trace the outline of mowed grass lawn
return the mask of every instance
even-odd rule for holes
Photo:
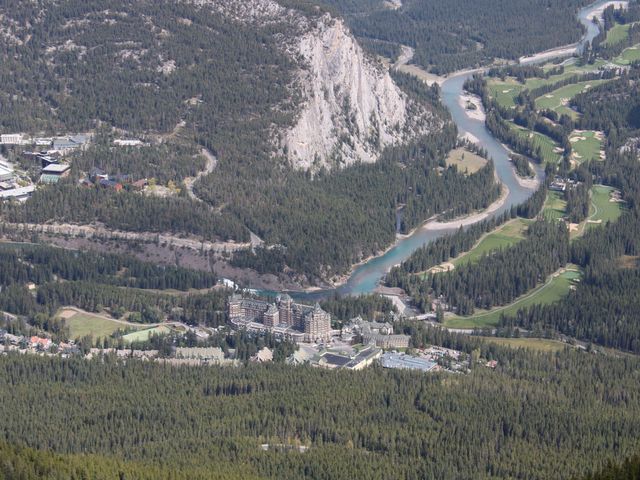
[[[550,220],[556,220],[562,218],[566,213],[566,202],[564,199],[564,194],[561,192],[553,191],[549,191],[544,205],[542,214],[545,219]]]
[[[592,187],[591,194],[591,199],[593,206],[593,212],[586,227],[592,228],[610,221],[616,221],[621,216],[623,209],[623,204],[619,202],[611,202],[611,193],[615,190],[611,187],[600,185],[596,185]]]
[[[555,111],[560,114],[565,114],[569,115],[573,118],[577,118],[578,113],[568,107],[569,101],[578,94],[604,82],[603,80],[592,80],[573,84],[562,87],[539,97],[535,99],[535,105],[538,110],[542,110],[546,109]]]
[[[473,249],[453,260],[452,263],[456,266],[465,264],[479,260],[483,255],[501,248],[506,248],[511,246],[524,239],[524,234],[527,227],[530,222],[526,220],[517,218],[510,221],[485,236]]]
[[[627,24],[623,25],[617,24],[609,30],[603,45],[610,46],[615,45],[626,39],[628,35],[629,30],[632,24]]]
[[[460,173],[464,173],[471,174],[475,173],[487,164],[487,160],[480,156],[462,147],[454,149],[450,152],[446,160],[447,166],[455,165]]]
[[[110,336],[119,329],[124,329],[128,327],[121,323],[111,320],[86,312],[77,313],[65,318],[66,325],[68,325],[70,337],[74,339],[80,338],[88,335],[94,338]],[[62,317],[61,313],[65,311],[63,308],[57,315]],[[70,314],[73,311],[67,310]]]
[[[554,151],[560,146],[548,136],[535,132],[530,131],[511,122],[507,122],[516,133],[523,138],[529,139],[533,143],[534,147],[540,147],[544,161],[547,163],[557,164],[561,158],[561,153]]]
[[[615,59],[614,62],[620,65],[628,65],[636,61],[640,60],[640,43],[632,47],[625,49],[620,56]]]
[[[128,343],[148,340],[152,335],[163,335],[167,334],[171,332],[171,328],[164,326],[156,326],[158,327],[149,328],[130,333],[122,337],[125,343]]]
[[[504,82],[498,79],[488,79],[487,87],[491,97],[497,101],[499,105],[505,108],[510,108],[515,106],[515,99],[525,87],[524,85],[511,78],[504,81]]]
[[[550,85],[577,74],[581,74],[589,72],[597,72],[599,67],[605,65],[605,61],[599,59],[592,65],[587,64],[582,66],[575,64],[565,66],[563,73],[551,76],[549,78],[535,77],[527,79],[524,84],[520,83],[513,77],[507,77],[504,81],[498,78],[487,78],[487,87],[491,97],[497,101],[503,108],[510,108],[515,106],[515,98],[525,89],[531,90],[546,85]],[[542,67],[547,71],[558,66],[549,63]]]
[[[576,162],[580,163],[593,160],[601,160],[600,153],[602,149],[602,139],[601,134],[594,131],[575,131],[570,135],[569,140],[572,146],[572,157]]]
[[[573,270],[566,270],[559,274],[554,274],[547,282],[521,297],[509,305],[492,309],[488,311],[483,311],[468,317],[452,316],[445,318],[444,326],[451,328],[475,328],[492,327],[498,325],[501,315],[515,315],[518,310],[529,307],[533,305],[544,305],[553,303],[558,301],[568,294],[570,288],[581,276],[581,272]]]
[[[568,345],[560,341],[540,338],[511,338],[489,337],[479,337],[488,342],[496,344],[501,346],[505,346],[513,348],[524,348],[544,352],[552,352],[552,353],[564,350]]]
[[[577,74],[582,74],[590,72],[597,72],[599,68],[607,63],[599,58],[593,65],[585,64],[587,65],[578,65],[575,63],[565,66],[563,74],[555,75],[545,78],[535,77],[526,80],[525,87],[530,90],[537,88],[544,85],[550,85]],[[547,71],[558,66],[551,63],[543,65],[543,70]]]

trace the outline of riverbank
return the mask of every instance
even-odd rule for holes
[[[459,98],[459,104],[464,110],[467,116],[472,119],[484,122],[486,121],[486,114],[480,98],[476,95],[471,94],[467,93],[463,93]]]
[[[439,230],[456,229],[461,227],[468,226],[486,219],[493,213],[503,207],[509,194],[509,189],[506,185],[502,184],[502,191],[500,197],[485,209],[477,213],[462,217],[459,217],[453,220],[445,222],[438,221],[436,220],[426,223],[422,228],[433,230]]]
[[[372,255],[353,265],[348,274],[338,277],[332,283],[336,288],[323,290],[309,289],[307,294],[303,291],[293,292],[298,294],[297,299],[315,301],[337,292],[342,295],[356,295],[374,292],[390,269],[406,260],[415,251],[445,235],[453,233],[461,226],[467,226],[507,211],[510,207],[525,202],[542,179],[541,175],[535,179],[518,178],[514,168],[503,145],[487,130],[485,122],[469,118],[460,104],[460,97],[465,94],[463,87],[464,81],[473,73],[484,71],[491,66],[467,69],[449,74],[445,77],[426,72],[416,65],[408,65],[412,58],[412,49],[403,49],[401,56],[395,64],[385,63],[390,67],[413,75],[430,85],[435,83],[439,85],[443,104],[448,108],[462,138],[466,138],[484,148],[494,161],[496,172],[503,187],[500,198],[483,211],[446,222],[440,222],[435,218],[431,218],[407,235],[398,235],[395,242],[378,255]],[[597,27],[584,19],[593,16],[591,12],[606,2],[600,1],[580,11],[579,18],[585,27],[586,31],[581,44],[591,41],[597,32]],[[544,53],[546,58],[557,54],[561,47]]]
[[[403,73],[412,75],[421,80],[430,86],[434,84],[441,86],[448,80],[461,75],[467,75],[484,70],[489,67],[473,68],[468,68],[455,71],[443,76],[428,72],[418,65],[408,63],[413,59],[414,53],[414,49],[404,45],[401,48],[401,53],[393,66],[393,68]]]

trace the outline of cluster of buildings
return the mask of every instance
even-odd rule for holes
[[[88,177],[82,180],[81,184],[85,186],[98,186],[117,191],[121,191],[124,187],[124,185],[131,185],[132,188],[136,190],[141,190],[149,184],[147,178],[134,181],[132,176],[127,174],[111,174],[97,167],[95,167],[90,170]]]
[[[342,368],[352,370],[361,370],[372,365],[375,361],[381,357],[383,350],[371,345],[360,350],[350,353],[330,351],[323,352],[317,359],[310,363],[315,366],[330,369],[338,369]]]
[[[562,192],[575,188],[579,184],[576,180],[564,178],[560,176],[555,176],[553,180],[549,186],[549,190],[555,191]]]
[[[57,152],[63,155],[77,149],[85,148],[92,137],[88,134],[80,134],[68,136],[56,137],[29,137],[21,133],[14,133],[10,134],[4,134],[0,135],[0,144],[4,145],[21,146],[31,146],[48,147],[48,151]]]
[[[61,162],[62,157],[73,150],[85,148],[91,139],[90,135],[82,134],[64,137],[54,137],[32,138],[19,133],[14,134],[0,134],[0,144],[11,146],[30,146],[47,147],[34,151],[25,151],[21,154],[35,160],[37,165],[41,168],[39,182],[43,184],[53,184],[70,174],[70,165]],[[0,157],[0,199],[11,199],[19,201],[23,201],[30,197],[35,190],[35,186],[31,183],[31,179],[27,179],[25,174],[19,179],[10,163]]]
[[[295,303],[288,294],[279,295],[274,302],[243,297],[237,293],[230,298],[228,306],[229,319],[235,328],[257,333],[269,332],[281,338],[285,338],[298,342],[298,349],[288,360],[289,365],[306,364],[322,368],[360,370],[377,362],[386,368],[396,368],[418,370],[425,372],[441,370],[464,370],[464,362],[459,362],[460,352],[437,347],[420,351],[417,356],[398,352],[410,347],[411,336],[394,333],[393,323],[387,322],[366,321],[360,317],[354,318],[343,326],[341,330],[331,330],[331,315],[324,311],[317,303],[313,306]]]
[[[240,366],[244,363],[234,357],[235,350],[229,350],[228,355],[219,347],[176,347],[173,355],[169,358],[159,357],[159,350],[137,350],[129,348],[122,349],[110,348],[90,348],[86,353],[82,351],[79,345],[72,340],[68,342],[54,343],[50,338],[35,336],[14,335],[0,328],[0,354],[12,352],[27,354],[67,357],[84,354],[85,358],[90,359],[104,355],[111,354],[123,359],[132,358],[141,360],[158,361],[178,366],[183,365],[198,366],[207,365],[230,366]],[[273,351],[267,347],[263,347],[248,360],[253,363],[267,363],[273,361]]]
[[[362,344],[373,345],[385,349],[408,348],[411,336],[400,334],[394,334],[393,324],[386,322],[382,323],[373,321],[365,321],[360,317],[356,317],[349,322],[342,330],[342,340],[348,340],[359,336]]]
[[[244,298],[240,295],[236,294],[230,298],[228,306],[229,321],[237,328],[243,328],[249,331],[260,332],[269,332],[283,338],[288,338],[300,342],[327,342],[331,340],[333,333],[331,326],[331,316],[316,303],[314,307],[293,302],[292,298],[286,294],[280,295],[274,303],[250,298]]]
[[[16,335],[9,333],[4,329],[0,329],[0,352],[13,352],[37,354],[59,355],[65,357],[78,354],[81,352],[79,347],[73,342],[65,342],[57,344],[50,339],[45,337]]]
[[[24,201],[32,194],[35,189],[34,185],[20,185],[17,180],[13,165],[0,157],[0,199],[14,199],[20,201]]]

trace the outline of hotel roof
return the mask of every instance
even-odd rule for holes
[[[66,164],[61,164],[56,163],[48,165],[42,169],[42,172],[46,174],[60,174],[66,172],[70,167],[70,165]]]
[[[390,353],[385,353],[380,360],[382,366],[386,368],[393,368],[414,370],[418,370],[426,372],[432,370],[437,364],[433,362],[423,359],[404,354]]]

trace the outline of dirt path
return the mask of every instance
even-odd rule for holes
[[[217,165],[217,159],[208,149],[202,148],[201,154],[206,157],[206,162],[205,169],[201,171],[194,177],[188,177],[184,179],[184,183],[186,187],[188,196],[195,200],[201,200],[193,193],[193,186],[195,182],[204,176],[207,175],[213,171]]]
[[[78,225],[62,223],[39,224],[27,223],[14,223],[2,222],[3,225],[19,231],[26,231],[44,234],[55,234],[73,237],[90,238],[101,238],[111,240],[129,240],[172,245],[179,248],[187,248],[199,251],[213,251],[219,253],[236,251],[250,248],[251,243],[219,242],[204,241],[194,237],[172,235],[172,233],[134,232],[109,229],[101,225]]]

